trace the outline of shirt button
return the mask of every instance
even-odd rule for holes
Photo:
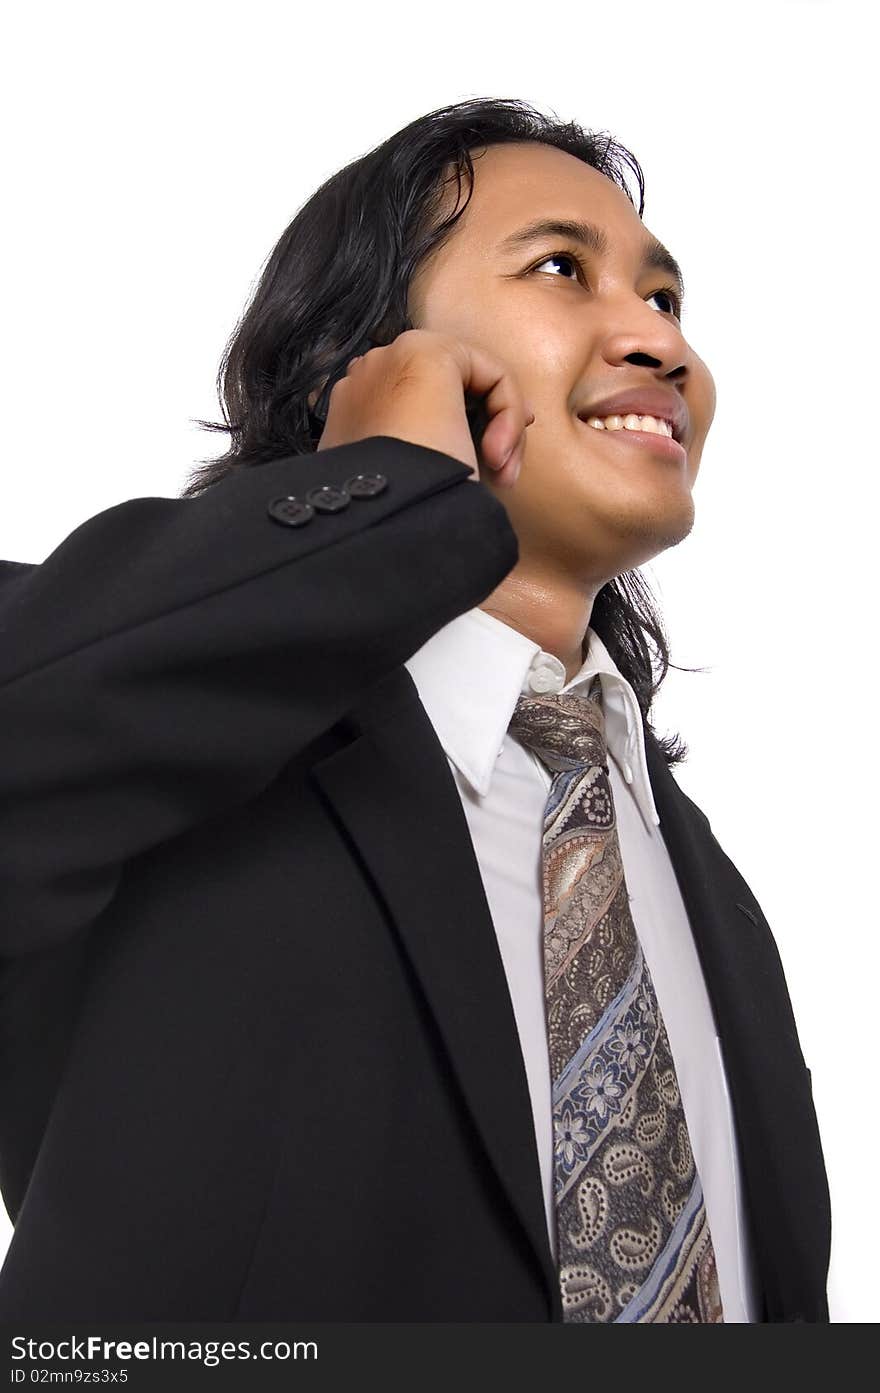
[[[540,654],[533,661],[533,666],[529,675],[528,684],[532,691],[539,693],[556,693],[561,692],[565,679],[565,669],[563,664],[552,655]]]
[[[558,687],[558,679],[552,671],[546,668],[537,668],[530,674],[529,685],[534,692],[539,693],[555,692]]]

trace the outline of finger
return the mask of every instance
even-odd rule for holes
[[[516,446],[502,466],[495,473],[496,480],[499,487],[512,488],[517,483],[524,465],[527,447],[527,428],[535,419],[534,413],[529,411],[526,429],[523,432]]]
[[[459,346],[463,359],[460,363],[465,390],[483,397],[489,420],[481,439],[480,450],[487,465],[499,471],[518,444],[529,421],[530,413],[515,377],[503,363],[481,349],[462,342]]]

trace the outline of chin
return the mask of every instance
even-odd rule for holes
[[[602,532],[612,543],[613,550],[627,557],[626,563],[619,569],[630,569],[681,543],[692,531],[695,519],[695,510],[692,495],[687,491],[674,500],[666,496],[662,500],[628,499],[626,506],[610,506],[603,511],[606,522]]]

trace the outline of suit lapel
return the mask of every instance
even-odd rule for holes
[[[677,784],[655,739],[647,739],[648,767],[663,836],[684,899],[723,1050],[739,1148],[753,1244],[769,1320],[824,1320],[824,1282],[830,1227],[828,1192],[811,1092],[780,959],[770,928],[746,881],[717,842],[707,818]]]
[[[401,667],[381,681],[350,717],[353,739],[312,766],[313,778],[348,830],[392,915],[400,938],[440,1029],[453,1070],[488,1157],[529,1242],[548,1293],[554,1322],[561,1320],[558,1282],[549,1247],[530,1101],[517,1030],[495,932],[463,809],[446,757],[407,670]],[[827,1215],[827,1189],[816,1122],[783,973],[769,927],[746,882],[719,847],[706,817],[677,784],[655,740],[648,734],[647,750],[649,773],[665,842],[689,917],[724,1052],[757,1261],[769,1320],[791,1319],[814,1306],[824,1280],[820,1271],[825,1229],[803,1225],[805,1197],[812,1197]],[[793,1145],[779,1146],[780,1127],[790,1127]]]
[[[408,671],[401,667],[382,681],[352,715],[357,733],[349,743],[312,766],[311,773],[359,849],[393,917],[404,948],[440,1029],[453,1071],[491,1163],[530,1244],[552,1306],[554,1320],[562,1319],[558,1284],[549,1245],[530,1100],[517,1029],[495,931],[461,801],[446,757]]]

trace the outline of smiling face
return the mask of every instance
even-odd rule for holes
[[[565,584],[577,586],[590,601],[605,582],[686,538],[695,521],[692,491],[716,402],[711,372],[685,340],[677,312],[675,279],[669,270],[645,261],[651,237],[623,190],[575,157],[548,145],[523,142],[474,150],[474,186],[472,200],[444,246],[419,267],[411,282],[408,308],[413,326],[464,338],[498,358],[513,372],[536,419],[527,431],[522,471],[514,488],[499,488],[492,470],[483,468],[480,476],[507,510],[519,540],[520,561],[501,589],[529,584],[550,598]],[[585,423],[591,406],[625,390],[657,388],[686,405],[689,420],[682,436],[683,451],[597,430]],[[588,249],[567,236],[543,235],[525,245],[504,247],[507,240],[538,218],[587,222],[604,235],[605,250]],[[454,207],[455,183],[442,212]]]

